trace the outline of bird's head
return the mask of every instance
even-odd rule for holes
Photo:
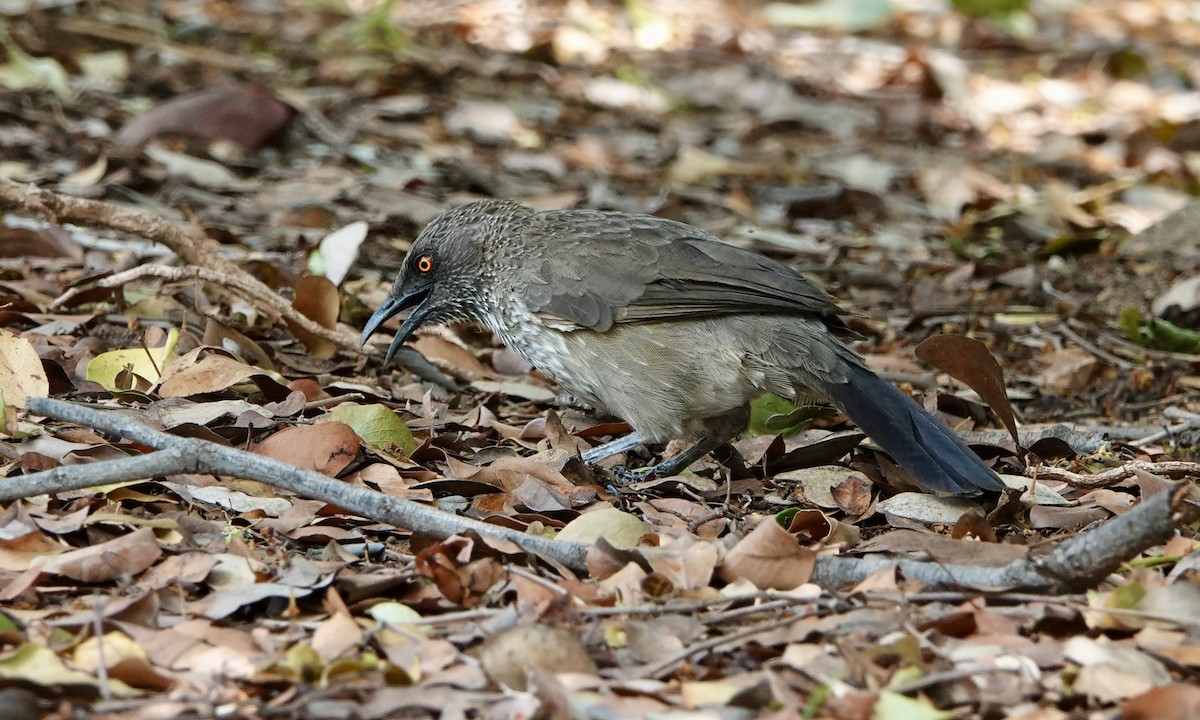
[[[488,294],[484,286],[493,275],[486,266],[489,248],[504,237],[506,228],[514,216],[528,209],[515,203],[489,200],[469,204],[452,209],[435,218],[415,241],[386,299],[366,323],[360,341],[363,345],[385,321],[407,309],[412,309],[393,339],[384,362],[389,362],[408,337],[421,325],[446,323],[463,320],[480,320],[487,311]]]

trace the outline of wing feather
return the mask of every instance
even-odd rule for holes
[[[525,303],[532,312],[583,328],[606,332],[615,323],[641,323],[745,313],[796,314],[819,317],[836,330],[844,330],[843,312],[830,295],[789,267],[764,256],[726,244],[697,228],[661,218],[610,213],[578,212],[542,212],[532,217],[529,230],[556,240],[526,271]]]

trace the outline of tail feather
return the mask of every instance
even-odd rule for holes
[[[854,365],[847,373],[848,382],[827,384],[824,389],[836,405],[881,447],[926,490],[940,495],[961,495],[982,491],[1000,491],[1004,484],[959,437],[890,383],[864,367]]]

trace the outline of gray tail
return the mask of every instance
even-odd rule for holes
[[[957,435],[890,383],[864,367],[853,364],[847,372],[848,382],[827,384],[824,389],[839,408],[865,432],[925,489],[938,495],[961,495],[984,491],[1000,491],[1005,485]]]

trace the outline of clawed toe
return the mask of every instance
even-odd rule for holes
[[[626,486],[644,481],[651,478],[655,475],[655,467],[632,469],[618,465],[609,469],[615,486]]]

